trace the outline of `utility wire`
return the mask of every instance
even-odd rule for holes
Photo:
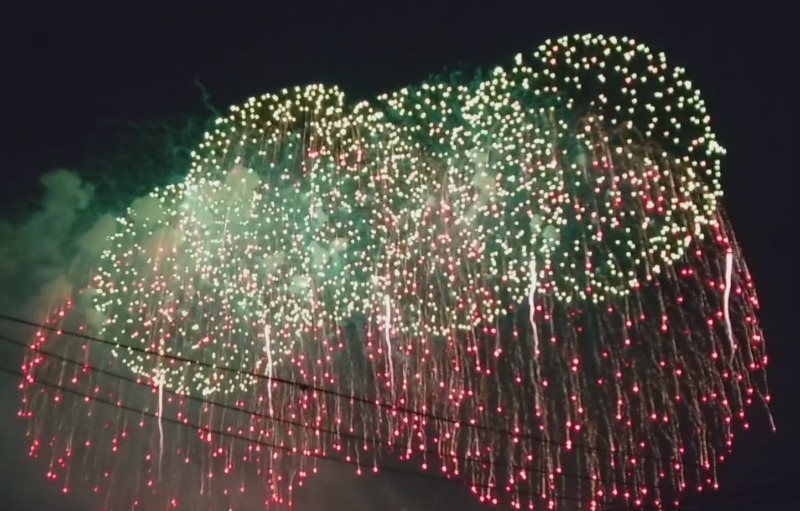
[[[34,384],[49,388],[73,395],[84,400],[88,400],[138,415],[165,422],[181,427],[199,430],[218,436],[253,444],[267,448],[285,452],[289,455],[298,455],[310,457],[325,461],[353,466],[361,468],[370,464],[347,460],[326,454],[311,452],[297,452],[291,447],[284,446],[271,442],[237,434],[226,431],[162,416],[148,410],[129,406],[50,382],[39,380],[34,380]],[[395,467],[372,464],[379,472],[420,478],[453,484],[461,487],[465,486],[462,481],[419,471],[407,470]],[[548,496],[555,500],[561,500],[581,502],[594,502],[605,505],[611,502],[600,502],[592,499],[554,494]],[[505,493],[503,487],[474,483],[469,483],[472,487],[492,490],[501,493]],[[25,379],[24,373],[0,366],[0,372]],[[540,495],[520,490],[509,492],[522,497],[533,497],[540,499]]]
[[[232,367],[218,365],[181,356],[161,353],[136,346],[128,345],[77,332],[16,317],[0,312],[0,319],[84,340],[178,362],[250,377],[258,380],[295,387],[305,392],[313,391],[336,398],[383,409],[392,412],[421,417],[432,421],[452,424],[461,428],[466,428],[528,440],[537,443],[563,447],[563,442],[524,432],[516,433],[505,428],[482,425],[396,405],[363,396],[351,395],[335,390],[281,377],[261,374]],[[572,449],[579,450],[589,453],[622,454],[669,464],[680,463],[682,467],[709,470],[698,463],[687,462],[679,457],[668,457],[619,449],[612,453],[610,449],[587,446],[578,442],[572,442]],[[726,470],[754,471],[779,476],[784,475],[769,471],[724,465]]]
[[[50,331],[62,335],[70,336],[105,345],[183,363],[250,377],[259,380],[295,387],[306,392],[310,391],[386,410],[420,417],[434,421],[449,423],[461,427],[487,431],[553,445],[562,446],[562,443],[535,435],[513,432],[504,428],[494,428],[447,417],[443,417],[430,413],[383,402],[376,399],[355,395],[350,395],[331,389],[276,376],[266,375],[227,366],[218,365],[181,356],[162,353],[116,342],[35,322],[0,313],[0,318],[15,323]]]
[[[212,434],[286,452],[292,455],[304,455],[331,462],[345,464],[359,468],[370,464],[350,461],[319,453],[299,453],[288,447],[257,439],[161,416],[150,411],[121,404],[59,385],[35,379],[35,384],[67,393],[118,409],[157,420],[161,420],[178,426],[195,430],[201,429]],[[707,505],[718,510],[720,500],[764,497],[760,490],[767,491],[773,497],[792,497],[800,493],[800,487],[786,488],[777,485],[786,483],[769,483],[757,487],[717,492],[705,495],[690,495],[682,498],[680,509],[702,510]],[[378,472],[426,479],[449,483],[464,487],[463,483],[458,480],[423,472],[373,464]],[[32,349],[38,353],[69,363],[86,367],[90,370],[142,386],[150,387],[141,381],[98,368],[94,367],[37,349]],[[649,504],[634,506],[630,504],[593,500],[606,511],[621,511],[649,509],[668,509],[667,505],[659,508]],[[552,494],[548,497],[557,500],[583,502],[592,502],[592,499]],[[230,409],[239,412],[250,413],[245,410],[220,403],[207,401],[193,396],[183,396],[205,403]],[[307,428],[306,425],[254,412],[255,415],[271,420]],[[25,378],[21,372],[0,366],[0,371],[10,375]],[[473,487],[503,492],[503,488],[480,484],[472,484]],[[31,348],[20,342],[0,334],[0,339],[16,345]],[[513,493],[521,497],[541,497],[526,491],[520,490]],[[714,501],[707,504],[697,502],[708,498]],[[356,435],[349,436],[360,440],[364,438]]]
[[[307,429],[334,437],[341,437],[360,442],[370,443],[394,449],[407,449],[405,444],[393,443],[344,431],[339,431],[310,425],[243,407],[236,406],[188,394],[184,394],[165,388],[166,392],[179,398],[184,398],[201,404],[208,405],[298,428]],[[30,346],[24,342],[0,334],[0,340],[56,360],[116,379],[151,389],[153,386],[139,379],[96,367],[83,361],[74,360],[51,352]],[[467,464],[490,465],[546,475],[550,474],[542,469],[538,469],[529,465],[519,465],[508,462],[442,453],[427,447],[423,452],[428,455],[441,457]],[[576,474],[563,471],[552,475],[560,477],[599,482],[608,482],[583,474]],[[636,487],[631,483],[622,482],[619,486]]]

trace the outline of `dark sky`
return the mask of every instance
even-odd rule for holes
[[[451,65],[486,66],[508,62],[515,53],[530,51],[548,38],[582,31],[632,36],[667,54],[672,64],[683,65],[706,99],[719,140],[728,150],[723,169],[726,204],[759,289],[771,363],[770,377],[777,434],[769,434],[757,416],[752,430],[741,437],[731,464],[754,471],[739,485],[753,484],[749,494],[777,501],[763,509],[780,509],[774,490],[759,492],[756,485],[773,480],[763,470],[785,473],[800,485],[800,413],[798,409],[796,364],[800,357],[797,335],[798,297],[797,187],[798,181],[798,43],[789,9],[776,2],[705,1],[641,1],[637,3],[558,1],[373,1],[358,5],[347,1],[212,2],[226,7],[203,8],[204,2],[75,2],[30,0],[0,9],[0,198],[5,202],[37,197],[39,176],[55,167],[80,167],[89,140],[104,121],[142,121],[182,115],[206,115],[197,81],[205,86],[214,105],[222,110],[249,97],[290,85],[320,82],[339,85],[359,100],[411,83]],[[25,501],[44,480],[19,476],[10,465],[24,458],[22,444],[0,456],[0,509],[30,509]],[[432,485],[418,486],[385,478],[381,483],[397,492],[414,492],[421,511],[450,508],[450,494]],[[381,496],[363,499],[347,509],[380,509]],[[53,509],[80,510],[63,497],[48,506],[46,495],[36,501]],[[0,433],[14,436],[13,415],[0,417]],[[8,377],[0,375],[2,387],[14,385]]]

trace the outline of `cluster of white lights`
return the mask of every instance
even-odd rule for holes
[[[663,57],[628,39],[577,36],[546,43],[530,57],[518,56],[509,71],[497,67],[486,81],[470,85],[423,84],[347,108],[342,92],[334,87],[298,87],[252,99],[217,121],[194,155],[193,165],[185,184],[153,193],[159,218],[145,218],[133,209],[98,279],[98,309],[108,317],[108,334],[175,355],[197,357],[221,365],[270,370],[281,360],[293,360],[309,342],[326,344],[319,353],[337,351],[336,334],[342,323],[358,315],[406,341],[399,348],[487,324],[521,304],[532,291],[551,295],[562,302],[589,301],[601,303],[634,290],[680,257],[701,226],[713,221],[719,195],[719,156],[723,153],[710,129],[704,104],[679,67],[669,70]],[[132,368],[149,375],[156,364],[176,365],[167,372],[167,385],[184,390],[196,385],[205,392],[248,386],[250,378],[204,372],[130,353]]]
[[[153,475],[177,466],[170,491],[181,494],[195,473],[182,469],[197,461],[201,496],[253,492],[283,504],[326,455],[378,471],[387,448],[404,460],[422,460],[421,468],[468,481],[482,502],[498,503],[501,488],[514,508],[554,508],[564,494],[586,499],[592,511],[609,499],[659,508],[690,485],[716,488],[716,465],[731,449],[735,424],[756,400],[769,401],[763,372],[767,362],[754,287],[720,205],[720,159],[724,152],[715,139],[703,101],[683,72],[632,39],[581,35],[553,41],[472,83],[427,82],[348,107],[339,88],[314,85],[253,98],[218,120],[197,149],[186,180],[135,202],[123,218],[91,287],[104,338],[114,341],[116,358],[157,390],[158,442],[147,436],[145,420],[135,430],[146,454],[130,458],[148,477],[134,490],[134,500],[152,492]],[[115,377],[29,351],[22,416],[32,419],[33,452],[48,445],[52,453],[51,472],[68,478],[76,445],[99,457],[81,466],[98,472],[104,486],[116,482],[103,464],[131,429],[122,409],[111,421],[96,415],[90,398],[70,410],[32,383],[55,378],[71,388],[113,398],[121,409],[142,400]],[[59,334],[41,330],[33,345],[87,358],[93,344],[60,343]],[[186,424],[197,419],[200,437],[171,435],[161,425],[174,416]],[[56,330],[70,325],[74,302],[49,320]],[[259,478],[255,489],[248,480],[252,468]],[[246,442],[218,432],[248,436]]]

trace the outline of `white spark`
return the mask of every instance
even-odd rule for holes
[[[161,473],[161,469],[163,457],[164,446],[163,423],[162,419],[163,409],[163,396],[165,380],[165,373],[163,369],[159,369],[154,380],[158,389],[158,405],[156,417],[158,422],[159,440],[159,459],[158,468],[159,476]]]
[[[389,296],[387,294],[384,299],[385,311],[385,339],[387,350],[387,357],[389,369],[390,380],[392,387],[394,384],[394,373],[392,355],[392,348],[390,336],[391,320],[391,305]]]
[[[270,326],[265,324],[264,329],[265,348],[267,360],[267,366],[268,384],[267,389],[269,410],[271,415],[273,414],[272,399],[272,388],[273,366],[271,343]]]
[[[725,280],[724,297],[723,310],[726,327],[726,331],[729,339],[731,350],[731,358],[733,358],[736,349],[736,345],[733,334],[730,315],[730,309],[729,305],[730,299],[731,285],[733,258],[733,253],[729,250],[726,254],[726,263]]]
[[[537,286],[537,281],[536,260],[535,256],[532,255],[529,268],[530,270],[530,286],[528,295],[529,309],[529,318],[532,330],[533,342],[533,353],[534,357],[538,357],[538,346],[539,342],[538,337],[538,333],[534,318],[535,312],[535,294]]]

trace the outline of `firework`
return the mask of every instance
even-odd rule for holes
[[[578,36],[547,42],[532,54],[471,84],[427,83],[349,107],[337,88],[312,86],[254,98],[218,121],[199,146],[184,184],[157,191],[132,206],[120,225],[85,296],[92,314],[81,326],[112,343],[108,349],[40,332],[35,345],[84,362],[75,366],[34,353],[28,363],[24,416],[31,417],[36,449],[48,437],[54,461],[70,459],[79,440],[86,445],[127,432],[126,410],[104,412],[106,430],[99,431],[96,402],[72,409],[55,432],[48,421],[61,405],[32,382],[49,379],[152,412],[155,423],[136,431],[149,457],[139,465],[143,482],[126,490],[171,499],[186,483],[163,479],[164,464],[198,466],[198,495],[259,492],[265,502],[282,502],[327,456],[377,469],[388,451],[444,476],[464,479],[481,500],[520,507],[579,498],[591,509],[611,499],[660,507],[689,487],[716,487],[716,467],[731,449],[735,421],[746,423],[745,410],[755,401],[766,402],[764,342],[754,314],[758,305],[751,279],[720,205],[721,146],[716,142],[703,101],[682,70],[631,39]],[[90,366],[131,371],[152,392],[138,393]],[[106,454],[85,448],[80,458],[95,467],[113,465]],[[192,425],[200,435],[164,431],[165,418]],[[81,307],[53,316],[58,326]],[[67,461],[50,468],[66,479]],[[112,469],[87,471],[109,480]]]

